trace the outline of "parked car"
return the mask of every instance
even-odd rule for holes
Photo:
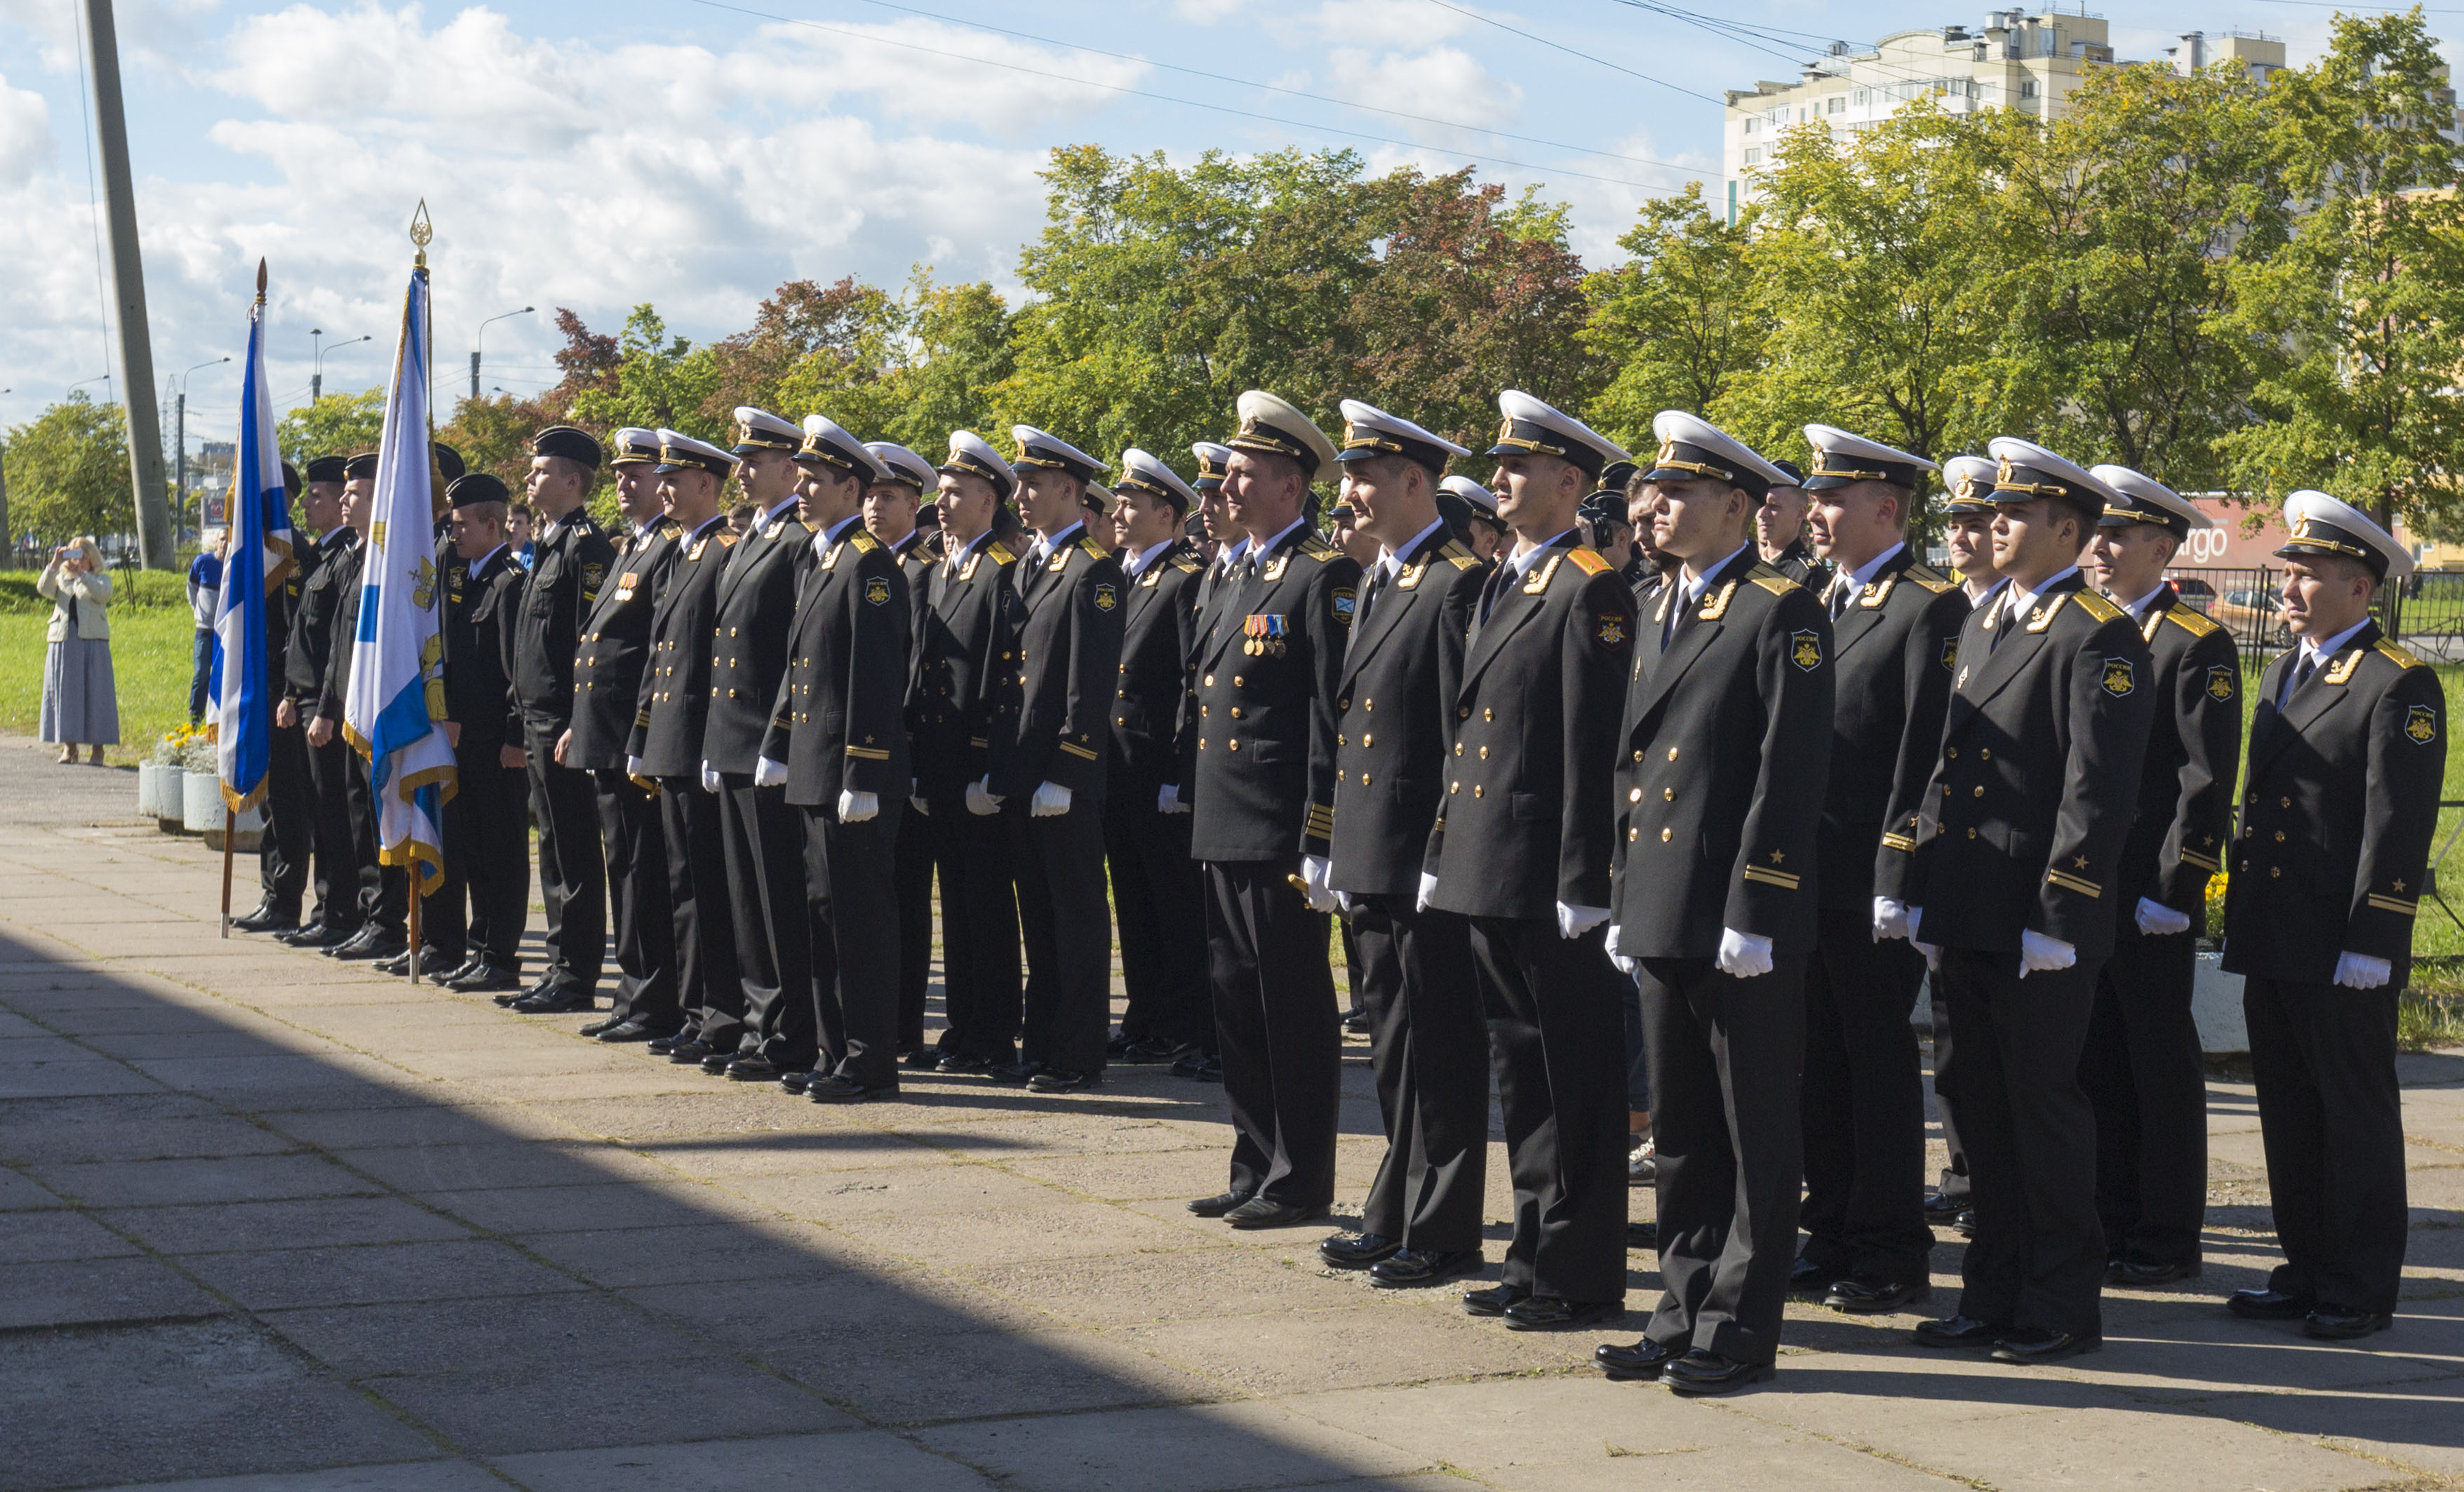
[[[2289,629],[2281,619],[2281,600],[2274,591],[2255,590],[2227,591],[2207,609],[2211,618],[2230,628],[2238,638],[2262,640],[2274,646],[2290,647],[2292,640]]]
[[[2204,580],[2190,576],[2176,576],[2171,579],[2181,603],[2204,614],[2210,614],[2218,595],[2213,586]]]

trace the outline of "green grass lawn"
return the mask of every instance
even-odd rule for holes
[[[141,760],[161,734],[186,723],[194,623],[184,603],[180,606],[113,605],[109,611],[110,638],[120,713],[121,743],[107,750],[107,758],[120,764]],[[46,649],[47,606],[43,611],[0,610],[0,728],[32,735],[38,729]]]

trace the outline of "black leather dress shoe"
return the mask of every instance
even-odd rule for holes
[[[695,1042],[698,1039],[696,1031],[687,1024],[671,1034],[654,1038],[648,1044],[646,1049],[650,1056],[667,1057],[679,1047]]]
[[[1204,1218],[1221,1218],[1249,1200],[1254,1194],[1228,1191],[1209,1197],[1192,1200],[1186,1204],[1187,1210],[1194,1215]]]
[[[1789,1273],[1788,1288],[1791,1295],[1825,1296],[1834,1285],[1851,1277],[1851,1271],[1844,1266],[1825,1265],[1800,1256],[1793,1261]]]
[[[1140,1039],[1132,1037],[1122,1033],[1117,1028],[1108,1037],[1106,1054],[1109,1061],[1121,1061],[1128,1047]]]
[[[1656,1220],[1630,1220],[1626,1226],[1626,1248],[1639,1249],[1657,1251],[1660,1245],[1660,1235]]]
[[[600,1042],[612,1044],[654,1042],[669,1035],[640,1017],[628,1017],[624,1019],[596,1022],[583,1028],[583,1033]]]
[[[1837,1282],[1824,1297],[1823,1304],[1831,1309],[1853,1314],[1877,1314],[1900,1311],[1930,1296],[1930,1283],[1924,1280],[1903,1282],[1870,1281],[1852,1278]]]
[[[2123,1259],[2115,1261],[2108,1268],[2106,1278],[2108,1284],[2137,1288],[2146,1288],[2199,1277],[2203,1271],[2202,1261],[2160,1262]]]
[[[1928,1222],[1947,1223],[1969,1208],[1968,1198],[1936,1191],[1927,1195],[1923,1204],[1923,1214]]]
[[[484,961],[484,954],[473,954],[457,962],[440,959],[432,966],[423,962],[422,976],[440,987],[449,987],[453,979],[468,974]]]
[[[900,1095],[899,1086],[894,1082],[877,1086],[869,1086],[841,1073],[816,1074],[804,1091],[808,1099],[817,1104],[850,1104],[897,1100]]]
[[[2304,1336],[2334,1340],[2350,1340],[2367,1336],[2392,1327],[2392,1314],[2351,1310],[2338,1306],[2322,1303],[2305,1315],[2301,1328]]]
[[[1333,1268],[1351,1270],[1366,1270],[1376,1263],[1397,1255],[1400,1248],[1399,1241],[1380,1234],[1363,1232],[1359,1234],[1331,1236],[1320,1241],[1317,1251],[1323,1262]]]
[[[2245,1289],[2234,1292],[2226,1303],[2227,1310],[2245,1319],[2270,1320],[2295,1320],[2306,1317],[2317,1305],[2316,1300],[2269,1289]]]
[[[1045,1069],[1045,1064],[1039,1061],[1023,1060],[1015,1063],[991,1068],[988,1074],[995,1082],[1009,1086],[1023,1086]]]
[[[372,924],[363,924],[346,937],[325,947],[321,951],[327,957],[337,957],[341,955],[345,950],[357,951],[377,937],[379,930]]]
[[[932,1048],[917,1048],[902,1054],[899,1059],[899,1064],[904,1070],[918,1071],[932,1071],[941,1060],[939,1053]]]
[[[1701,1349],[1693,1349],[1663,1369],[1662,1379],[1674,1393],[1688,1396],[1706,1396],[1722,1394],[1774,1378],[1777,1372],[1773,1364],[1738,1362]]]
[[[1621,1319],[1624,1314],[1623,1302],[1575,1302],[1551,1296],[1531,1295],[1506,1307],[1503,1313],[1507,1328],[1518,1330],[1545,1330],[1581,1327]]]
[[[1158,1065],[1172,1064],[1183,1049],[1180,1044],[1158,1038],[1149,1037],[1126,1044],[1111,1060],[1133,1065]]]
[[[1501,1283],[1495,1285],[1465,1290],[1461,1297],[1460,1305],[1466,1314],[1486,1317],[1502,1317],[1510,1306],[1528,1298],[1529,1291]]]
[[[780,1074],[778,1081],[781,1089],[792,1096],[803,1096],[813,1080],[822,1074],[814,1069],[785,1071]]]
[[[1650,1381],[1660,1379],[1667,1367],[1683,1355],[1679,1349],[1646,1337],[1631,1345],[1602,1344],[1595,1349],[1595,1362],[1612,1381]]]
[[[1974,1210],[1970,1207],[1962,1209],[1951,1221],[1951,1228],[1965,1238],[1973,1238],[1976,1230],[1976,1221]]]
[[[672,1045],[666,1053],[667,1059],[671,1064],[698,1066],[714,1057],[722,1055],[713,1046],[696,1039]],[[725,1060],[732,1061],[735,1053],[731,1050],[723,1055]]]
[[[596,1009],[596,992],[568,984],[544,993],[529,995],[516,1001],[511,1008],[517,1013],[528,1015],[552,1014],[591,1011]]]
[[[799,1064],[783,1064],[755,1053],[743,1053],[737,1055],[720,1070],[732,1083],[778,1083],[790,1071],[810,1073],[809,1066]],[[706,1071],[711,1070],[707,1061],[704,1065]]]
[[[577,1029],[577,1034],[588,1038],[596,1038],[600,1033],[620,1023],[627,1018],[621,1015],[621,1006],[612,1010],[603,1019],[586,1022]]]
[[[2007,1363],[2031,1364],[2058,1361],[2083,1353],[2101,1350],[2101,1336],[2082,1335],[2040,1327],[2015,1329],[1997,1340],[1991,1354],[1993,1359]]]
[[[1371,1027],[1369,1014],[1363,1009],[1355,1008],[1346,1012],[1343,1021],[1344,1030],[1353,1034],[1366,1035],[1370,1033]]]
[[[1292,1225],[1323,1219],[1331,1210],[1328,1203],[1305,1205],[1280,1203],[1259,1195],[1223,1214],[1223,1220],[1238,1229],[1252,1230]]]
[[[345,962],[381,960],[403,953],[407,946],[405,939],[398,934],[379,931],[357,935],[350,941],[326,951],[326,955]]]
[[[346,925],[332,925],[319,921],[287,933],[275,933],[276,939],[288,946],[298,948],[322,949],[338,945],[356,934],[357,928]]]
[[[375,962],[371,966],[373,972],[391,976],[406,976],[408,973],[409,955],[407,950],[402,954]]]
[[[299,926],[297,910],[279,907],[268,899],[246,915],[233,919],[231,926],[237,931],[271,933],[296,929]]]
[[[1221,1056],[1210,1054],[1202,1059],[1195,1074],[1196,1079],[1200,1082],[1220,1085],[1224,1081]]]
[[[500,994],[519,990],[519,976],[483,960],[477,966],[449,981],[447,988],[457,992]],[[517,1002],[498,1001],[509,1006]]]
[[[1980,1349],[1993,1346],[2008,1328],[1959,1314],[1951,1317],[1921,1322],[1914,1329],[1913,1336],[1917,1345],[1938,1349]]]
[[[1480,1250],[1429,1250],[1402,1248],[1390,1257],[1372,1265],[1368,1271],[1373,1288],[1415,1288],[1437,1284],[1453,1278],[1480,1273],[1485,1267],[1485,1254]]]
[[[987,1058],[961,1053],[950,1053],[940,1057],[935,1064],[935,1070],[948,1074],[983,1074],[990,1071],[992,1064]]]
[[[1100,1074],[1092,1071],[1076,1072],[1044,1065],[1026,1081],[1028,1091],[1044,1094],[1051,1094],[1085,1090],[1100,1086]]]
[[[1171,1064],[1170,1071],[1176,1076],[1196,1079],[1207,1059],[1203,1052],[1195,1048],[1190,1048],[1182,1051]]]

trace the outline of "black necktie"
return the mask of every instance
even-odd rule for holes
[[[1479,618],[1484,623],[1487,620],[1496,602],[1503,593],[1510,579],[1515,578],[1516,573],[1510,564],[1499,563],[1484,585],[1480,605]]]
[[[2304,649],[2292,673],[2291,680],[2279,708],[2290,703],[2317,670],[2318,654]]]
[[[1372,606],[1381,593],[1386,580],[1386,566],[1382,561],[1372,568],[1368,581],[1361,593],[1352,628],[1355,632],[1368,616]]]
[[[1661,639],[1661,649],[1664,652],[1674,636],[1691,601],[1682,581],[1673,577],[1668,582],[1670,589],[1667,600],[1667,612]]]
[[[1847,574],[1843,573],[1834,580],[1830,609],[1830,616],[1835,623],[1844,614],[1856,590],[1853,581]]]

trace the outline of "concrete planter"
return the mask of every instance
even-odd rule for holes
[[[210,828],[218,830],[223,826],[224,807],[220,794],[218,774],[210,772],[186,772],[182,778],[181,816],[184,829],[191,833],[202,833]]]
[[[138,811],[141,816],[161,820],[185,812],[179,803],[165,803],[170,795],[178,791],[176,785],[183,773],[175,766],[142,762],[139,768]]]
[[[2197,956],[2192,996],[2192,1013],[2200,1035],[2203,1051],[2210,1055],[2234,1055],[2248,1053],[2249,1043],[2243,1010],[2243,977],[2221,970],[2221,954],[2201,952]],[[1913,1024],[1929,1032],[1933,1025],[1929,977],[1920,994],[1912,1018]]]

